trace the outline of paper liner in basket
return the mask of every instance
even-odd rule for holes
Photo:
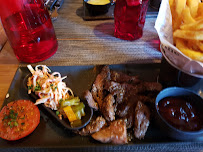
[[[173,41],[172,22],[172,17],[168,0],[162,0],[162,1],[157,18],[155,25],[155,29],[156,29],[160,39],[161,43],[161,51],[166,60],[175,67],[189,74],[200,77],[203,77],[203,63],[191,59],[185,55],[173,45]]]

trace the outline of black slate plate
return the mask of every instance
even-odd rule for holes
[[[108,151],[112,150],[119,151],[137,151],[135,150],[144,151],[199,151],[203,149],[203,139],[200,139],[197,141],[186,142],[176,141],[165,136],[152,121],[144,139],[142,140],[134,140],[130,142],[126,145],[121,145],[103,144],[98,142],[94,140],[90,137],[82,137],[73,133],[62,126],[50,115],[39,105],[39,108],[41,113],[40,124],[33,133],[26,137],[20,140],[11,142],[0,139],[0,151],[57,151]],[[66,80],[67,85],[81,98],[83,93],[86,89],[90,89],[93,82],[97,74],[100,70],[100,66],[79,66],[54,66],[49,69],[60,72],[62,76],[67,75],[68,77]],[[111,65],[110,68],[116,70],[124,72],[128,74],[135,75],[140,75],[141,79],[148,81],[157,81],[158,76],[160,79],[160,69],[162,69],[161,64],[138,64],[134,65]],[[23,85],[24,77],[30,73],[26,67],[19,67],[10,86],[8,93],[9,93],[9,98],[5,99],[3,106],[4,105],[14,100],[21,99],[28,99],[34,101],[32,97],[28,95],[26,90]],[[202,80],[200,80],[193,90],[197,91],[201,91],[202,88],[198,88],[203,85]],[[173,84],[166,82],[165,86],[169,84]]]
[[[114,10],[115,4],[112,4],[109,9],[107,13],[100,15],[94,16],[90,15],[84,3],[84,0],[83,2],[83,19],[87,21],[90,20],[101,20],[114,19]],[[150,6],[149,6],[147,11],[146,18],[156,18],[158,14],[158,10],[153,8]]]

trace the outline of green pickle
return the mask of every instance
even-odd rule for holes
[[[79,105],[80,101],[79,97],[72,97],[74,98],[64,100],[60,102],[60,107],[62,108],[68,106]]]
[[[85,106],[83,102],[80,102],[79,105],[73,106],[71,106],[71,107],[77,118],[77,119],[81,119],[82,116],[85,116],[85,111],[84,110]]]
[[[71,106],[71,107],[77,118],[77,120],[72,122],[71,121],[71,126],[74,127],[80,126],[82,122],[81,119],[82,116],[85,116],[85,111],[84,110],[85,106],[83,102],[80,102],[79,105],[73,106]]]

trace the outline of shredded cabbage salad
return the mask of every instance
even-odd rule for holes
[[[71,97],[69,96],[74,96],[73,91],[69,88],[66,86],[65,82],[61,82],[68,76],[61,77],[61,74],[58,72],[54,72],[51,74],[48,73],[52,71],[45,65],[37,65],[34,70],[31,65],[27,65],[28,68],[32,74],[32,77],[29,77],[28,80],[27,84],[28,88],[28,94],[32,93],[30,92],[32,91],[36,93],[39,97],[35,104],[37,105],[43,103],[45,104],[45,106],[50,108],[53,110],[58,110],[59,106],[59,101],[62,100],[68,99]],[[42,69],[39,68],[41,67]]]

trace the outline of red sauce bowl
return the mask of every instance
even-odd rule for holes
[[[158,94],[156,100],[155,104],[156,110],[156,121],[162,131],[168,135],[169,137],[174,138],[178,140],[199,140],[203,141],[203,98],[201,97],[197,94],[187,89],[176,87],[171,87],[163,90]]]

